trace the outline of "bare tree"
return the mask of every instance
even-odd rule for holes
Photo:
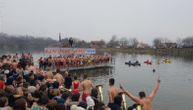
[[[153,41],[153,46],[156,48],[162,48],[162,38],[155,38]]]
[[[128,47],[128,41],[127,37],[123,37],[121,38],[120,39],[120,45],[123,47]]]
[[[107,46],[110,47],[114,47],[112,48],[119,46],[119,41],[117,40],[117,36],[115,35],[113,35],[111,39],[108,43]]]
[[[56,42],[58,41],[48,38],[39,37],[27,36],[17,36],[9,35],[2,33],[0,33],[0,50],[3,51],[19,51],[24,52],[24,51],[28,52],[35,51],[43,51],[45,47],[52,46],[58,43]]]
[[[139,42],[136,38],[132,38],[130,39],[129,40],[129,46],[133,48],[137,48],[137,47],[139,43]]]
[[[102,38],[100,41],[99,41],[102,47],[105,47],[106,43]]]
[[[182,41],[183,45],[183,47],[187,47],[185,48],[189,47],[187,48],[192,47],[193,47],[193,37],[186,37],[188,38],[184,38]]]
[[[162,43],[171,43],[171,40],[167,38],[163,38],[162,41]]]
[[[182,39],[179,38],[176,40],[177,48],[182,48],[183,44]]]

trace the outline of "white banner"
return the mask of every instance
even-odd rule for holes
[[[96,54],[96,49],[90,48],[45,48],[44,51],[45,54],[54,55],[62,55],[77,54]]]

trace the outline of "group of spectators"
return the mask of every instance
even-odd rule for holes
[[[109,102],[107,106],[100,100],[99,95],[99,91],[92,81],[88,79],[86,74],[83,75],[83,80],[81,80],[76,76],[72,76],[67,71],[62,75],[59,69],[54,74],[50,69],[46,70],[37,67],[33,65],[33,58],[31,54],[24,54],[20,55],[16,54],[17,55],[3,55],[0,59],[0,110],[122,110],[122,102],[123,102],[121,94],[124,93],[129,97],[136,103],[141,105],[143,110],[152,110],[152,101],[159,87],[160,82],[159,78],[157,84],[150,96],[146,97],[144,92],[140,92],[140,97],[139,98],[133,95],[128,91],[121,86],[119,88],[115,86],[115,79],[109,79],[109,87],[108,94]],[[129,107],[128,110],[132,110],[136,107]]]
[[[46,69],[51,68],[58,68],[75,67],[81,67],[95,65],[106,64],[112,62],[112,57],[110,56],[94,55],[71,55],[67,56],[62,56],[54,57],[50,56],[46,58],[41,57],[39,60],[39,68],[46,70]]]
[[[36,110],[82,110],[91,109],[102,110],[105,105],[98,100],[98,90],[95,88],[90,80],[87,80],[87,76],[85,74],[82,83],[77,76],[72,76],[66,71],[63,76],[58,69],[56,73],[54,73],[50,70],[45,70],[37,68],[33,63],[33,58],[31,54],[24,54],[20,55],[17,54],[13,55],[4,55],[0,57],[0,110],[29,110],[27,109]]]

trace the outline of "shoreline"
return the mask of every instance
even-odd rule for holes
[[[192,56],[193,54],[193,48],[174,48],[162,49],[158,49],[146,48],[148,49],[139,48],[133,49],[135,48],[96,48],[97,53],[106,52],[112,53],[117,52],[127,53],[136,54],[143,54],[158,55],[170,55],[174,56],[172,55],[179,56]]]

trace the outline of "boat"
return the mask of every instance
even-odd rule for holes
[[[170,64],[172,61],[169,59],[163,59],[163,62],[166,63]]]
[[[140,66],[142,65],[138,62],[140,61],[136,61],[132,62],[133,61],[129,61],[124,63],[127,65],[132,66]]]
[[[148,60],[147,60],[143,62],[147,64],[149,65],[152,65],[152,61]]]

